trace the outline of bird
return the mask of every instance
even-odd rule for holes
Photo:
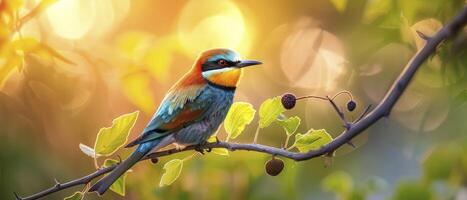
[[[185,145],[199,145],[205,143],[207,139],[217,131],[220,125],[224,120],[232,104],[237,86],[242,76],[244,67],[252,66],[262,64],[262,62],[253,60],[242,60],[237,52],[230,49],[218,48],[208,50],[203,52],[199,55],[189,71],[169,89],[152,118],[138,137],[126,145],[127,148],[138,145],[131,155],[123,161],[112,171],[94,184],[89,190],[89,192],[96,192],[100,195],[104,194],[109,187],[123,174],[146,155],[171,144]]]

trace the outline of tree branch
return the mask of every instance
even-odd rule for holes
[[[160,157],[166,156],[186,151],[195,150],[196,146],[208,149],[215,148],[225,148],[231,151],[240,150],[252,151],[279,156],[299,161],[308,160],[316,157],[328,155],[346,143],[382,118],[389,115],[392,109],[413,78],[415,73],[431,54],[435,53],[438,46],[442,41],[452,36],[463,28],[467,22],[467,7],[464,7],[462,11],[449,23],[445,26],[432,37],[421,37],[427,41],[425,45],[409,62],[386,94],[382,101],[378,104],[374,110],[368,113],[369,107],[363,112],[361,116],[356,120],[341,134],[331,142],[317,150],[313,150],[305,153],[292,152],[280,148],[257,144],[248,144],[221,142],[208,143],[200,146],[193,145],[189,146],[182,150],[173,149],[152,153],[146,156],[143,160],[150,159],[156,159]],[[100,169],[84,177],[61,184],[59,183],[48,189],[28,197],[22,198],[16,195],[16,199],[27,200],[31,200],[38,199],[61,190],[79,185],[83,185],[88,183],[94,179],[113,170],[117,165]]]

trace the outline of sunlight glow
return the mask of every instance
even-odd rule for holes
[[[191,0],[183,9],[180,18],[178,26],[179,33],[178,34],[181,44],[185,52],[191,56],[195,56],[200,52],[207,49],[222,47],[235,49],[243,55],[247,53],[250,45],[249,38],[242,14],[237,6],[233,2],[227,1],[205,0],[197,1]]]
[[[129,0],[101,0],[97,1],[93,0],[60,0],[51,6],[46,12],[47,19],[53,31],[59,36],[66,39],[79,39],[87,36],[96,37],[102,36],[109,32],[113,28],[117,21],[122,19],[128,12],[130,5]]]
[[[54,32],[61,37],[68,39],[78,39],[84,36],[91,28],[96,15],[95,10],[96,2],[92,0],[62,0],[57,2],[48,9],[46,13],[51,26]]]

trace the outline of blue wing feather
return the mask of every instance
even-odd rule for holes
[[[190,91],[193,97],[184,97],[178,92],[171,92],[165,97],[157,111],[139,137],[126,146],[129,147],[145,142],[161,138],[170,134],[180,129],[193,123],[197,122],[197,120],[202,119],[211,104],[212,100],[208,98],[199,98],[201,95],[204,87],[199,87]],[[173,129],[164,129],[164,127],[169,125],[172,123],[177,123],[177,120],[183,120],[181,115],[188,112],[189,113],[191,112],[195,114],[188,119],[185,119],[182,124]]]

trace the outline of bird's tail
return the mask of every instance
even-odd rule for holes
[[[143,146],[139,145],[141,146],[133,152],[127,159],[122,162],[110,173],[101,179],[92,186],[89,190],[89,192],[96,192],[100,195],[104,194],[109,187],[122,175],[147,154],[153,148],[140,148]],[[157,145],[158,141],[152,141],[153,144],[150,146]]]

